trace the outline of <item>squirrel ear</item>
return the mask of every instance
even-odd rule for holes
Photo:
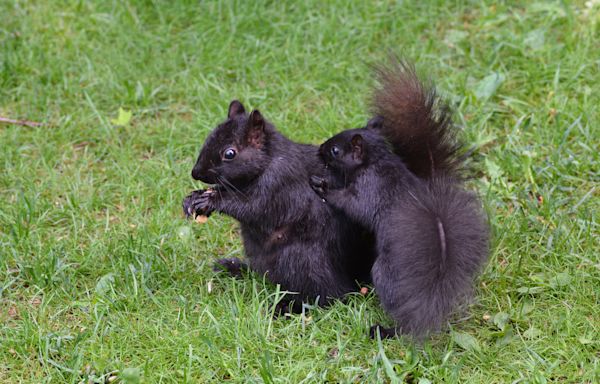
[[[245,113],[245,109],[241,102],[237,100],[233,100],[230,104],[228,110],[228,118],[231,118],[237,115]]]
[[[250,114],[247,125],[246,139],[248,144],[258,148],[262,147],[265,137],[265,121],[261,114],[258,110],[253,110]]]
[[[360,134],[356,134],[351,138],[352,152],[353,158],[356,160],[362,159],[364,151],[363,150],[363,139],[361,135]]]
[[[368,121],[366,127],[368,129],[378,130],[382,128],[383,124],[383,117],[381,116],[375,116]]]

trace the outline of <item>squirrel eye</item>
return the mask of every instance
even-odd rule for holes
[[[340,154],[340,150],[337,146],[333,146],[330,151],[332,156],[335,157],[336,157]]]
[[[223,158],[226,160],[231,160],[235,157],[237,153],[235,149],[233,148],[227,148],[223,153]]]

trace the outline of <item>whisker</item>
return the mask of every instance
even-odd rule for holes
[[[230,187],[234,189],[238,192],[245,198],[247,198],[247,195],[226,179],[222,177],[222,180],[230,185]]]
[[[237,188],[230,182],[225,178],[219,175],[218,179],[223,187],[235,196],[239,201],[247,200],[247,196],[240,190]],[[239,197],[241,196],[242,198]]]

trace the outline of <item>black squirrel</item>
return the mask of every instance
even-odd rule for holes
[[[318,304],[323,305],[359,288],[357,282],[368,282],[374,257],[373,239],[343,214],[326,205],[311,189],[308,180],[311,174],[322,167],[317,152],[319,147],[292,142],[281,134],[255,109],[249,115],[240,101],[234,100],[229,107],[227,119],[213,130],[205,141],[192,172],[192,178],[214,185],[211,189],[194,191],[182,201],[185,215],[208,215],[213,211],[221,212],[240,221],[242,238],[248,265],[238,259],[220,259],[216,265],[234,275],[239,275],[247,268],[266,276],[269,281],[280,285],[283,290],[297,293],[278,304],[278,311],[300,312],[302,301],[313,301],[318,297]]]
[[[459,302],[471,291],[474,279],[488,257],[488,229],[477,197],[463,188],[461,173],[461,160],[457,154],[460,148],[448,109],[438,98],[434,89],[423,84],[419,79],[413,67],[405,62],[395,61],[392,65],[378,68],[380,87],[375,90],[372,109],[376,116],[370,120],[365,128],[344,131],[332,137],[320,146],[319,153],[328,171],[325,176],[312,176],[310,182],[316,193],[331,205],[373,232],[375,236],[377,257],[371,272],[374,288],[384,308],[396,323],[396,327],[386,328],[376,325],[371,328],[371,338],[379,330],[381,337],[392,337],[398,332],[421,337],[434,330],[438,330]]]

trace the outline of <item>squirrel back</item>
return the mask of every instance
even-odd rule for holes
[[[416,175],[422,178],[428,178],[441,173],[456,176],[461,165],[456,153],[462,148],[456,137],[456,128],[452,121],[449,107],[441,101],[434,87],[421,82],[416,73],[414,66],[404,61],[394,58],[390,64],[374,67],[379,86],[374,89],[371,105],[371,110],[380,120],[380,132],[391,145],[394,153],[401,157],[407,168]]]

